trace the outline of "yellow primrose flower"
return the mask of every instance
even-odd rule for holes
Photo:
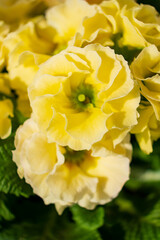
[[[7,74],[2,74],[1,72],[0,77],[0,138],[4,139],[8,137],[10,135],[11,131],[11,121],[10,117],[13,117],[13,105],[11,101],[12,100],[7,99],[7,96],[11,95],[11,92],[9,87],[9,83],[8,76]],[[6,97],[4,98],[3,96],[1,99],[1,95],[4,96]]]
[[[20,91],[16,91],[17,97],[18,95],[17,102],[17,107],[20,112],[26,117],[30,117],[31,113],[31,109],[29,100],[28,95],[27,93],[22,91],[21,89]]]
[[[82,42],[96,42],[96,37],[98,43],[104,42],[104,45],[113,45],[113,41],[109,38],[115,31],[116,25],[115,20],[113,16],[117,11],[117,7],[118,3],[114,0],[105,1],[105,6],[108,10],[108,15],[110,11],[110,16],[107,16],[103,11],[101,6],[98,3],[101,1],[94,1],[98,4],[90,4],[84,0],[67,0],[57,6],[55,6],[47,11],[46,14],[47,21],[49,25],[56,29],[57,33],[54,40],[57,44],[64,45],[68,46],[68,43],[71,39],[70,45],[74,45],[79,46],[85,45],[87,44]],[[77,14],[78,11],[78,16]]]
[[[0,21],[0,47],[2,43],[4,38],[6,37],[9,32],[9,30],[10,30],[8,25],[3,21]]]
[[[10,30],[9,26],[3,21],[0,21],[0,70],[2,70],[4,66],[5,59],[1,49],[2,47],[3,42],[5,37],[6,37]]]
[[[5,64],[9,73],[9,77],[11,86],[15,91],[16,89],[17,94],[22,96],[21,91],[27,96],[27,90],[28,86],[32,81],[35,75],[39,68],[40,64],[48,59],[52,53],[54,48],[54,45],[50,36],[46,34],[50,31],[46,27],[44,18],[40,17],[35,19],[22,26],[17,30],[8,34],[2,44],[2,55],[4,60],[3,67]]]
[[[151,45],[148,47],[144,48],[140,54],[138,56],[133,62],[131,65],[131,69],[134,77],[138,80],[141,90],[142,94],[151,104],[155,112],[156,117],[160,122],[160,53],[156,47],[155,45]]]
[[[2,94],[10,96],[11,94],[10,84],[9,81],[9,77],[7,73],[0,73],[0,93],[2,93]]]
[[[155,9],[151,6],[141,4],[141,6],[134,1],[130,0],[109,0],[107,1],[103,1],[98,4],[90,5],[94,7],[94,13],[90,16],[84,18],[81,29],[78,30],[70,44],[75,46],[82,47],[90,43],[100,43],[104,46],[112,46],[116,49],[117,53],[124,54],[122,53],[126,51],[130,52],[136,50],[137,52],[153,43],[158,47],[160,44],[160,18],[157,16],[158,14]],[[129,49],[123,49],[123,47],[127,47]]]
[[[1,0],[0,3],[0,20],[4,20],[6,22],[10,24],[20,23],[20,21],[24,21],[25,19],[35,15],[42,12],[45,8],[45,5],[43,0]]]
[[[10,75],[11,81],[13,81],[12,85],[16,84],[15,85],[20,88],[22,84],[27,86],[31,82],[34,75],[38,68],[38,65],[45,61],[45,60],[49,58],[49,56],[48,55],[52,53],[54,46],[53,48],[53,43],[49,42],[44,38],[38,36],[36,23],[33,21],[31,21],[26,24],[21,26],[19,29],[14,32],[10,33],[5,39],[2,46],[2,50],[5,56],[6,60],[7,70],[8,70]],[[39,19],[37,19],[37,24],[39,21]]]
[[[42,198],[46,204],[54,203],[59,214],[68,206],[70,206],[76,203],[85,208],[92,209],[98,204],[104,204],[115,198],[129,177],[129,164],[130,160],[126,153],[129,151],[124,149],[125,156],[120,153],[109,152],[104,156],[92,152],[92,149],[89,150],[75,151],[66,146],[61,146],[54,142],[48,143],[45,133],[39,131],[38,127],[32,119],[28,119],[18,130],[16,134],[15,143],[16,149],[13,153],[13,159],[16,163],[18,167],[18,173],[21,178],[24,177],[27,183],[29,183],[32,187],[34,192]],[[126,148],[131,149],[131,146],[127,138],[119,148]]]
[[[81,27],[82,22],[84,18],[89,16],[93,14],[95,11],[93,6],[89,5],[86,1],[82,0],[65,0],[64,3],[58,4],[58,5],[51,8],[47,11],[46,12],[46,18],[48,22],[49,25],[56,29],[57,33],[54,40],[58,43],[67,45],[68,41],[72,39],[72,38],[75,34]]]
[[[129,68],[127,63],[122,56],[116,55],[112,49],[95,44],[86,46],[85,48],[71,47],[52,57],[41,65],[33,82],[29,87],[29,94],[33,113],[33,117],[43,131],[46,131],[49,142],[55,141],[61,145],[66,145],[75,150],[91,149],[91,145],[101,140],[105,133],[109,131],[112,136],[115,145],[122,141],[125,132],[129,131],[131,127],[137,123],[137,113],[136,109],[139,104],[139,90],[131,77]],[[121,133],[117,138],[112,129],[117,129]]]
[[[136,136],[136,138],[142,151],[143,151],[147,154],[150,154],[153,150],[152,145],[153,141],[156,141],[159,137],[160,139],[160,121],[158,121],[153,110],[152,106],[148,103],[144,101],[142,101],[142,103],[139,108],[139,112],[140,116],[138,120],[138,124],[132,129],[131,133],[135,134]]]
[[[94,7],[94,11],[91,16],[87,16],[87,17],[83,19],[82,27],[78,31],[75,35],[73,39],[69,44],[81,47],[82,47],[90,43],[100,43],[105,46],[114,46],[114,36],[122,30],[120,28],[121,24],[120,13],[122,8],[123,8],[126,3],[126,1],[118,2],[120,1],[114,0],[109,0],[107,1],[95,1]],[[134,2],[130,0],[131,1],[128,1],[129,6]]]
[[[4,99],[6,100],[0,100],[0,138],[4,139],[8,137],[10,135],[11,131],[11,121],[10,117],[13,117],[13,106],[12,102],[8,99]]]
[[[121,19],[123,23],[122,27],[123,31],[123,35],[122,44],[125,45],[133,46],[134,47],[136,42],[137,47],[145,47],[151,44],[155,44],[158,47],[160,47],[160,19],[158,15],[158,13],[154,7],[147,5],[140,4],[139,6],[137,3],[137,6],[127,9],[128,8],[123,8],[121,16]]]

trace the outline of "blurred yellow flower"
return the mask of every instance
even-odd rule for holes
[[[2,51],[2,45],[5,37],[6,37],[10,30],[9,26],[3,21],[0,21],[0,70],[2,70],[4,66],[5,59],[4,55]]]
[[[109,131],[115,145],[122,141],[126,134],[130,131],[131,127],[137,123],[137,113],[136,109],[139,104],[139,90],[131,77],[129,68],[127,63],[122,56],[116,55],[112,49],[95,44],[86,46],[85,48],[71,47],[52,57],[41,65],[33,82],[29,87],[29,94],[33,113],[33,117],[43,131],[46,131],[49,142],[55,141],[61,145],[66,145],[75,150],[90,149],[92,144],[102,140],[103,136]]]
[[[7,99],[7,96],[11,95],[11,92],[9,86],[8,75],[6,74],[0,74],[0,138],[4,139],[8,137],[10,135],[11,131],[11,119],[9,118],[13,117],[13,105],[11,101],[12,100]]]
[[[13,117],[13,107],[12,102],[8,99],[4,99],[6,100],[0,100],[0,138],[4,139],[5,138],[6,138],[10,135],[11,131],[11,121],[10,117]]]
[[[67,0],[43,0],[45,4],[49,7],[54,6],[66,1]]]
[[[4,94],[8,96],[12,95],[11,94],[11,91],[10,86],[9,77],[7,73],[0,73],[0,93]]]
[[[37,14],[39,14],[45,9],[45,5],[43,0],[1,0],[0,3],[0,20],[4,20],[6,23],[13,24],[19,24],[26,19]]]
[[[147,154],[149,154],[153,151],[152,144],[153,146],[153,141],[156,141],[159,137],[160,139],[160,121],[157,120],[154,112],[152,106],[148,103],[142,101],[142,103],[139,108],[139,112],[140,116],[138,120],[138,124],[133,128],[131,132],[136,135],[136,138],[142,151],[143,151]]]
[[[133,62],[131,65],[131,70],[133,74],[134,78],[138,80],[141,90],[143,96],[149,101],[153,108],[155,112],[156,117],[160,122],[160,53],[156,47],[155,45],[151,45],[148,47],[144,48],[140,54],[138,56]]]
[[[32,116],[31,115],[31,109],[29,100],[28,95],[27,93],[20,90],[21,91],[17,91],[16,94],[18,95],[17,102],[17,107],[20,112],[26,117]]]
[[[34,121],[32,119],[25,121],[24,125],[19,128],[16,134],[15,143],[16,149],[13,153],[13,160],[17,163],[19,176],[25,178],[26,182],[32,186],[34,192],[42,198],[46,204],[54,203],[59,214],[61,214],[65,207],[70,206],[76,203],[85,208],[92,209],[98,204],[104,204],[115,198],[129,177],[129,164],[130,160],[127,155],[128,149],[125,153],[125,147],[131,150],[131,146],[127,139],[121,144],[120,148],[124,148],[125,156],[120,153],[108,152],[105,156],[101,156],[99,151],[97,155],[95,151],[93,155],[92,149],[89,150],[75,151],[66,146],[61,146],[54,142],[48,143],[45,133],[39,131],[38,127]]]

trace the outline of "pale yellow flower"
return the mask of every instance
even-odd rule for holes
[[[82,27],[77,32],[70,44],[77,46],[82,47],[90,43],[100,43],[106,46],[113,46],[121,55],[123,47],[127,47],[129,51],[134,49],[138,51],[149,45],[154,43],[158,48],[160,45],[160,19],[157,12],[153,7],[148,5],[138,4],[134,1],[130,0],[110,0],[106,1],[103,1],[98,4],[90,5],[94,7],[95,12],[91,15],[83,19]]]
[[[156,141],[159,137],[160,139],[160,121],[157,120],[154,112],[152,107],[149,103],[145,102],[142,101],[142,103],[139,108],[139,112],[140,116],[138,120],[138,124],[133,128],[131,132],[136,135],[136,138],[142,151],[143,151],[147,154],[149,154],[153,151],[152,144],[153,146],[153,141]]]
[[[46,12],[46,17],[49,25],[56,29],[57,33],[55,37],[55,42],[62,44],[66,44],[67,45],[69,40],[73,39],[72,38],[75,34],[81,28],[82,22],[85,17],[88,17],[94,13],[95,11],[94,7],[88,4],[86,1],[82,0],[67,0],[63,2],[65,3],[58,4],[58,5],[51,8]]]
[[[138,80],[141,90],[143,96],[149,101],[153,108],[155,112],[156,117],[160,122],[160,53],[154,44],[150,46],[145,48],[138,56],[133,62],[131,65],[131,69],[134,77]]]
[[[13,105],[11,101],[12,100],[6,99],[8,98],[6,97],[11,95],[11,93],[9,85],[8,75],[6,74],[0,74],[0,138],[4,139],[8,137],[10,135],[11,131],[11,117],[13,117]]]
[[[35,75],[39,68],[40,64],[48,59],[52,53],[54,48],[53,40],[49,34],[49,29],[47,29],[47,25],[45,25],[45,21],[43,17],[40,17],[33,20],[22,26],[17,30],[7,35],[2,44],[1,51],[4,60],[3,62],[3,66],[6,66],[7,70],[8,70],[11,87],[15,90],[17,94],[22,96],[22,92],[27,97],[27,89],[30,83],[32,82]],[[20,96],[19,103],[22,98]]]
[[[139,90],[131,77],[129,68],[127,63],[122,56],[116,55],[112,49],[94,44],[84,47],[86,48],[71,47],[52,57],[40,66],[34,81],[29,88],[29,94],[33,113],[33,117],[43,131],[46,131],[49,142],[55,141],[61,145],[66,145],[75,150],[90,149],[92,144],[102,140],[103,136],[109,131],[115,145],[122,141],[127,132],[137,123],[137,113],[136,109],[139,104]]]
[[[6,60],[7,69],[9,72],[10,78],[12,82],[11,84],[13,88],[19,88],[26,91],[26,86],[28,86],[34,77],[35,73],[38,69],[38,65],[50,57],[48,55],[52,53],[54,47],[52,43],[44,38],[39,37],[36,24],[40,23],[38,18],[37,21],[31,21],[26,24],[21,26],[18,30],[9,34],[5,39],[2,46],[2,50],[4,53]]]
[[[123,24],[123,33],[124,31],[122,42],[123,45],[135,46],[135,42],[137,46],[138,47],[143,47],[147,46],[151,44],[155,44],[158,47],[160,47],[160,19],[158,15],[158,13],[154,7],[147,5],[146,5],[141,4],[134,7],[127,9],[128,8],[123,8],[122,12],[121,17]]]
[[[16,163],[18,167],[18,172],[20,176],[25,178],[26,182],[32,186],[34,192],[42,198],[46,204],[54,203],[59,214],[68,206],[70,206],[76,203],[85,208],[92,209],[98,204],[104,204],[115,198],[129,177],[129,164],[130,160],[128,156],[128,149],[132,150],[127,138],[119,147],[120,149],[124,148],[124,156],[117,149],[117,153],[113,152],[108,152],[105,156],[101,156],[100,153],[92,152],[92,149],[89,150],[75,151],[66,146],[61,146],[54,142],[48,143],[45,133],[40,132],[35,122],[31,119],[25,122],[24,125],[19,128],[16,134],[15,143],[16,149],[13,153],[13,159]]]

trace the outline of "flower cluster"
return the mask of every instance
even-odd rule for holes
[[[152,143],[160,137],[160,48],[160,18],[154,8],[148,5],[138,4],[133,0],[75,0],[53,1],[40,0],[36,1],[16,0],[13,5],[9,1],[0,3],[0,109],[0,138],[5,139],[11,132],[11,120],[14,116],[12,97],[16,96],[16,104],[14,103],[21,113],[29,118],[16,132],[15,143],[16,148],[13,152],[13,161],[17,164],[19,176],[32,186],[34,192],[42,198],[46,204],[54,203],[58,212],[62,213],[65,207],[70,206],[76,203],[88,209],[92,209],[98,204],[104,204],[115,198],[129,177],[129,166],[131,158],[132,148],[130,141],[130,132],[135,135],[141,149],[146,153],[152,152]],[[17,16],[12,14],[13,11],[19,11]],[[35,11],[39,5],[39,12]],[[44,15],[39,14],[45,11]]]

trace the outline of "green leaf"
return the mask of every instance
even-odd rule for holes
[[[71,224],[67,230],[66,226],[64,230],[63,226],[57,232],[55,228],[52,232],[50,228],[49,230],[44,223],[44,225],[32,224],[28,222],[25,223],[12,225],[11,227],[0,232],[0,240],[62,240],[60,239],[67,240],[101,240],[99,233],[95,231],[89,231],[82,229],[77,226]],[[44,227],[45,225],[46,229]]]
[[[160,199],[154,206],[152,210],[150,211],[148,215],[143,218],[143,220],[149,222],[149,223],[158,227],[160,227]]]
[[[0,196],[0,221],[5,220],[10,221],[14,219],[14,216],[11,212],[6,205],[6,200],[7,200],[5,195],[1,193]]]
[[[156,190],[159,191],[160,181],[160,170],[156,171],[148,170],[147,168],[147,170],[141,167],[141,168],[136,167],[132,167],[131,170],[131,175],[130,180],[126,183],[126,187],[131,190],[137,190],[141,188],[144,188],[149,190],[150,188],[154,189],[158,189]]]
[[[142,151],[139,147],[133,135],[132,136],[133,154],[133,158],[132,162],[133,166],[139,165],[138,166],[143,168],[145,169],[160,170],[160,157],[159,159],[160,153],[160,147],[159,149],[160,143],[160,138],[159,140],[154,142],[153,147],[153,151],[152,153],[148,155],[143,152]]]
[[[24,180],[21,180],[18,175],[17,172],[17,168],[15,164],[12,160],[12,151],[14,148],[14,134],[12,134],[8,139],[4,140],[0,140],[0,190],[1,192],[15,194],[16,196],[20,196],[21,195],[25,197],[27,197],[31,195],[32,193],[32,191],[29,185],[24,182]]]
[[[43,206],[40,208],[35,206],[37,213],[36,217],[34,214],[35,209],[31,209],[31,218],[33,214],[33,220],[28,217],[27,221],[22,221],[10,223],[3,227],[3,228],[0,232],[0,240],[62,240],[60,239],[67,240],[102,240],[98,231],[94,230],[89,230],[81,228],[78,224],[70,220],[69,215],[70,217],[70,212],[67,210],[62,216],[58,216],[53,206],[45,206],[41,204]],[[23,209],[21,213],[23,214]]]
[[[144,222],[137,222],[136,220],[134,221],[126,222],[125,228],[126,232],[125,231],[125,236],[124,240],[156,240],[160,239],[160,228],[157,227],[148,223]]]
[[[146,211],[147,213],[149,207],[150,209],[150,211],[148,213],[144,214],[144,211],[137,211],[137,214],[133,215],[128,218],[131,220],[127,221],[122,219],[122,221],[121,223],[125,231],[125,235],[124,239],[127,240],[152,240],[156,240],[160,239],[160,201],[158,201],[155,203],[155,194],[154,198],[144,200],[143,204],[146,206]],[[154,203],[153,202],[154,199]]]
[[[127,189],[134,190],[143,189],[145,188],[148,192],[154,189],[159,192],[160,178],[160,157],[159,159],[160,153],[160,147],[159,149],[160,143],[160,139],[153,144],[153,152],[149,155],[146,154],[141,151],[134,137],[132,135],[133,154],[133,158],[131,164],[131,174],[130,179],[127,183],[126,185]]]
[[[21,124],[27,119],[16,109],[16,105],[14,97],[12,100],[14,105],[14,118],[12,118],[12,132],[10,136],[6,139],[2,140],[1,138],[0,141],[0,191],[6,193],[14,194],[17,196],[23,195],[21,196],[27,197],[31,195],[32,191],[31,187],[22,180],[19,177],[17,173],[17,168],[15,163],[13,162],[12,157],[12,150],[14,150],[14,141],[15,133],[20,124]]]
[[[78,225],[85,229],[93,230],[97,229],[103,225],[104,221],[104,209],[101,207],[99,207],[94,210],[90,210],[90,211],[80,207],[78,205],[74,205],[74,206],[70,208],[73,215],[73,218]]]
[[[66,226],[61,226],[63,227],[54,233],[56,233],[56,237],[55,240],[63,239],[64,240],[96,240],[102,240],[99,234],[96,230],[93,230],[93,231],[82,228],[77,225],[73,224],[66,224]],[[62,230],[63,229],[65,230]]]

